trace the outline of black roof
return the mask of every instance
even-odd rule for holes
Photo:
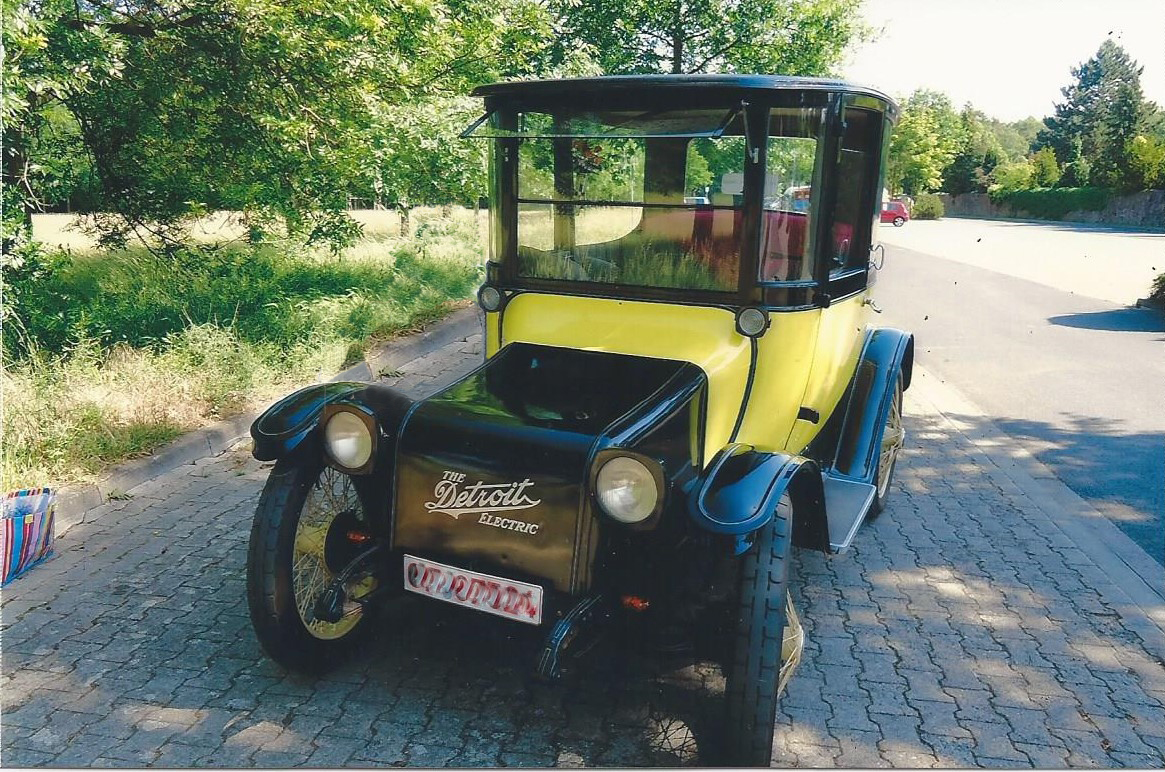
[[[628,91],[646,89],[669,88],[720,90],[796,91],[842,92],[873,97],[886,103],[894,114],[899,109],[895,101],[884,93],[871,87],[836,79],[794,76],[743,74],[707,74],[673,75],[653,74],[649,75],[626,75],[546,80],[511,81],[479,86],[471,94],[478,97],[546,97],[561,96],[565,93],[603,90],[608,91]]]

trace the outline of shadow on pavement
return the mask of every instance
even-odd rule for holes
[[[1131,308],[1123,309],[1067,314],[1048,317],[1050,324],[1075,328],[1105,331],[1136,332],[1165,332],[1165,315],[1153,310]]]
[[[999,417],[993,419],[993,423],[1010,437],[1024,440],[1039,461],[1058,470],[1061,481],[1107,516],[1157,562],[1165,566],[1165,432],[1123,432],[1110,421],[1078,415],[1066,415],[1070,428],[1033,420]],[[958,415],[952,417],[961,422],[972,423],[976,418]],[[1112,497],[1113,490],[1121,493]]]

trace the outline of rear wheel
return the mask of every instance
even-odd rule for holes
[[[252,622],[262,648],[283,667],[300,672],[320,672],[342,660],[367,627],[367,609],[357,601],[375,589],[377,580],[368,574],[358,574],[345,584],[347,599],[342,617],[333,623],[315,616],[315,603],[334,578],[362,549],[348,535],[367,532],[367,515],[351,477],[317,461],[281,460],[272,470],[260,498],[251,532],[247,564],[247,594]]]
[[[787,594],[789,531],[791,524],[791,504],[785,496],[779,504],[773,521],[759,531],[753,544],[741,559],[739,589],[735,603],[733,648],[726,674],[725,746],[723,750],[729,765],[767,767],[771,761],[777,699],[801,657],[801,629]]]
[[[884,510],[886,500],[890,492],[897,456],[904,443],[905,433],[902,417],[903,387],[900,373],[895,382],[894,391],[879,450],[878,462],[874,478],[876,489],[875,497],[870,508],[868,519],[875,519]]]

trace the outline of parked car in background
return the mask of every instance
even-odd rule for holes
[[[905,204],[900,201],[888,201],[882,203],[881,219],[881,223],[891,223],[896,227],[900,227],[910,219],[910,214]]]

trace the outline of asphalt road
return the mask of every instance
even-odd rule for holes
[[[1144,277],[1152,266],[1165,272],[1165,235],[1085,227],[973,220],[945,220],[879,229],[888,254],[876,297],[884,312],[878,322],[911,330],[916,334],[917,360],[935,375],[962,391],[1008,433],[1154,558],[1165,566],[1165,318],[1158,312],[1128,307],[1148,290]]]

